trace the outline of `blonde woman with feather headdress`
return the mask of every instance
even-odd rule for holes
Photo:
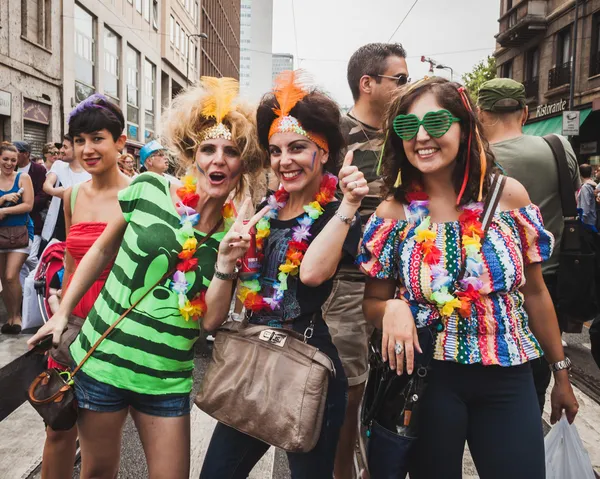
[[[163,137],[188,175],[182,179],[183,186],[172,185],[162,176],[149,172],[140,175],[118,195],[122,214],[113,220],[81,261],[58,311],[32,340],[32,345],[46,334],[53,334],[56,345],[65,328],[69,314],[106,265],[116,256],[113,268],[78,337],[70,348],[73,360],[79,364],[99,338],[116,322],[116,327],[83,364],[75,377],[75,391],[79,408],[78,428],[82,454],[82,477],[116,477],[118,472],[121,437],[124,422],[129,411],[136,424],[146,455],[150,478],[189,478],[190,394],[192,388],[193,350],[203,318],[207,313],[205,292],[213,277],[219,244],[233,223],[232,209],[226,201],[232,192],[242,191],[245,182],[261,169],[264,155],[258,144],[253,111],[237,101],[238,83],[234,79],[202,77],[199,85],[190,88],[177,97],[166,114]],[[132,310],[119,322],[120,316],[133,306]]]
[[[357,210],[368,189],[363,173],[351,165],[352,153],[348,154],[339,173],[335,171],[344,142],[340,129],[340,112],[335,102],[321,92],[309,88],[302,72],[287,71],[278,76],[273,93],[265,95],[257,110],[258,141],[269,155],[271,168],[281,184],[280,189],[265,200],[266,215],[256,225],[257,248],[262,261],[258,278],[242,281],[237,288],[239,300],[244,303],[249,323],[291,329],[305,335],[306,342],[329,356],[335,366],[336,376],[329,381],[324,417],[316,446],[307,453],[287,453],[292,477],[310,479],[332,477],[336,448],[346,406],[347,381],[338,354],[322,316],[321,308],[332,291],[333,277],[341,261],[353,261],[357,254],[361,231]],[[212,437],[200,477],[204,479],[244,479],[268,448],[269,437],[261,437],[265,442],[218,422]],[[230,303],[232,282],[218,277],[210,285],[206,297],[210,316],[205,317],[204,327],[209,330],[219,327]],[[236,232],[233,227],[220,244],[216,268],[225,273],[233,272],[236,262],[245,252],[247,245],[236,245]],[[246,395],[238,399],[246,402],[248,413],[266,408],[254,402],[252,392],[246,391]],[[277,391],[279,401],[297,404],[299,399],[292,390]],[[338,181],[343,195],[342,202],[334,198]],[[224,353],[234,355],[237,351],[228,349]],[[247,368],[262,366],[252,363]]]

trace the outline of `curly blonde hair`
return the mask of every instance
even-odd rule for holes
[[[194,85],[187,88],[173,100],[170,107],[163,115],[161,135],[162,144],[168,148],[173,155],[180,169],[187,170],[194,162],[197,148],[202,141],[202,133],[208,128],[214,126],[216,122],[214,118],[207,118],[201,113],[209,94],[199,81]],[[255,109],[244,103],[237,100],[224,118],[222,122],[232,132],[232,140],[239,150],[242,163],[242,173],[240,181],[235,191],[235,196],[239,195],[248,188],[252,191],[253,184],[264,168],[267,158],[266,154],[259,144],[256,130]]]

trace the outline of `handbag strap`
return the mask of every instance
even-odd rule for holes
[[[493,177],[491,186],[485,202],[481,220],[483,233],[484,233],[483,237],[485,238],[491,224],[506,182],[506,176],[498,174],[493,176]]]
[[[169,277],[176,271],[177,267],[176,266],[170,270],[162,277],[137,300],[104,332],[87,353],[71,374],[71,378],[80,370],[83,365],[95,351],[101,343],[116,327],[146,296],[149,293],[157,286]],[[219,229],[223,222],[223,218],[221,218],[208,234],[203,237],[198,243],[197,250]]]
[[[564,145],[557,135],[551,134],[543,137],[551,149],[557,166],[558,174],[558,184],[561,201],[563,218],[573,219],[577,218],[577,207],[574,188],[570,179],[571,178]]]

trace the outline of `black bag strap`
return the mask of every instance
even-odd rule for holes
[[[574,219],[578,217],[575,192],[572,185],[570,172],[564,147],[559,137],[553,134],[550,134],[543,137],[552,150],[557,165],[559,189],[561,201],[563,217],[566,219]]]
[[[492,222],[506,182],[506,176],[498,174],[493,176],[491,185],[485,202],[481,218],[482,227],[484,234],[484,239]]]

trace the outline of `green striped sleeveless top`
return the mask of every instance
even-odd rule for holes
[[[193,347],[199,333],[199,324],[191,320],[186,322],[179,312],[177,295],[170,290],[168,278],[164,284],[153,289],[101,344],[83,366],[83,372],[98,381],[120,388],[144,394],[189,394],[191,390],[194,352]],[[145,173],[138,176],[129,187],[119,193],[119,201],[124,217],[128,224],[113,267],[101,292],[71,349],[74,362],[79,363],[93,344],[123,312],[177,264],[184,240],[177,235],[180,218],[172,202],[168,180],[153,173]],[[218,246],[225,233],[220,232],[215,234],[199,248],[195,256],[198,260],[197,270],[186,273],[186,279],[192,286],[187,295],[190,300],[200,291],[207,288],[213,275]],[[197,240],[204,236],[197,231]]]

